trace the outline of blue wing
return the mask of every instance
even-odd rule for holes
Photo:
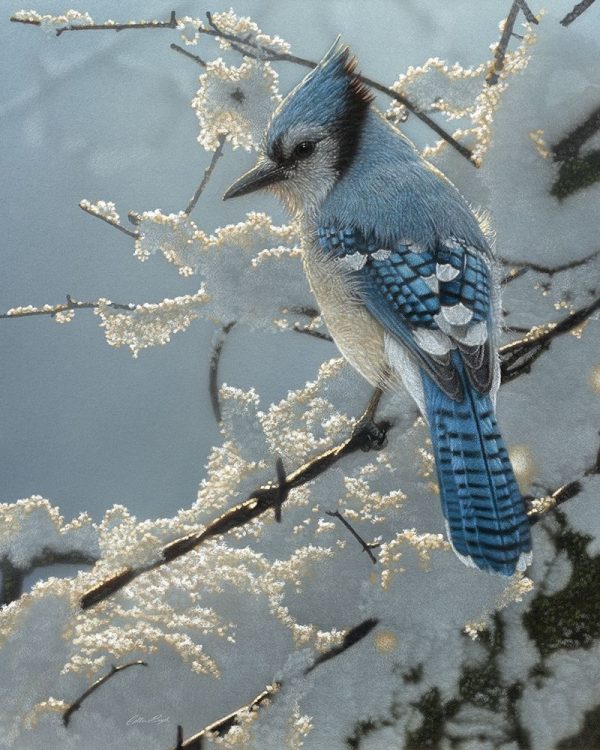
[[[494,362],[492,346],[492,331],[489,269],[483,249],[479,250],[456,238],[441,239],[431,248],[417,245],[408,239],[399,241],[391,246],[380,243],[375,235],[365,236],[355,229],[329,226],[319,228],[319,242],[324,251],[343,262],[360,257],[353,274],[358,281],[359,294],[366,307],[391,335],[407,347],[419,364],[447,395],[456,400],[462,400],[464,394],[461,379],[450,351],[457,348],[464,363],[469,380],[480,393],[488,393],[492,385]]]

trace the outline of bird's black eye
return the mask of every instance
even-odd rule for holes
[[[304,141],[299,143],[298,143],[294,149],[294,156],[301,159],[310,156],[314,152],[316,144],[314,141]]]

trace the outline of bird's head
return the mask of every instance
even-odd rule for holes
[[[224,199],[235,197],[263,188],[271,190],[279,196],[294,214],[319,204],[351,162],[358,147],[364,120],[373,95],[357,76],[355,59],[346,45],[340,44],[339,37],[316,68],[292,91],[275,111],[268,127],[256,166],[233,183],[224,195]]]

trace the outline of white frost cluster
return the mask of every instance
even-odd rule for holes
[[[278,78],[277,74],[269,63],[246,58],[239,66],[228,66],[221,57],[206,64],[206,72],[199,77],[200,86],[192,103],[200,124],[199,142],[207,151],[215,151],[222,136],[236,149],[240,147],[248,151],[259,146],[274,107],[281,101],[277,86]]]
[[[254,212],[248,214],[245,221],[219,228],[212,234],[206,234],[183,212],[167,215],[158,210],[141,213],[137,217],[139,236],[136,240],[134,254],[141,262],[158,252],[177,267],[182,276],[200,275],[206,295],[201,313],[205,317],[224,323],[236,320],[254,327],[273,329],[273,322],[279,328],[290,326],[286,312],[291,307],[312,304],[300,262],[300,251],[295,245],[299,240],[298,228],[294,224],[275,226],[267,214]]]
[[[452,131],[453,137],[469,146],[472,150],[474,160],[480,165],[491,142],[494,117],[504,94],[514,76],[525,71],[536,36],[530,24],[525,24],[521,42],[517,48],[506,52],[504,63],[496,84],[488,85],[486,78],[493,69],[494,61],[486,61],[477,66],[466,68],[457,63],[450,65],[438,58],[431,58],[422,65],[408,68],[390,88],[404,95],[424,111],[437,111],[443,114],[447,121],[446,127],[450,130],[454,121],[458,121],[461,127]],[[394,100],[387,112],[388,118],[399,124],[405,116],[407,108],[400,102]],[[441,139],[433,146],[425,147],[423,156],[430,157],[436,155],[449,144]],[[490,47],[495,52],[497,43]]]
[[[13,15],[17,20],[39,24],[44,31],[53,32],[58,28],[72,24],[81,25],[93,25],[94,21],[89,13],[70,9],[59,15],[41,14],[34,10],[20,10]]]
[[[57,552],[80,551],[95,557],[99,552],[97,538],[91,519],[87,513],[83,513],[69,523],[65,523],[57,508],[52,506],[49,501],[38,495],[12,503],[0,503],[0,558],[7,558],[16,568],[27,569],[34,558],[42,556],[44,552]]]
[[[209,298],[204,289],[200,288],[196,293],[176,297],[172,299],[167,298],[159,303],[145,303],[137,306],[130,312],[121,312],[111,307],[110,300],[100,299],[94,311],[101,319],[100,325],[104,329],[107,342],[113,347],[128,346],[135,358],[141,349],[167,344],[174,333],[184,331],[200,314],[200,310]]]
[[[250,17],[240,17],[235,14],[234,9],[228,11],[213,13],[212,18],[214,23],[219,30],[231,35],[236,35],[255,45],[252,49],[259,55],[261,48],[274,53],[290,53],[290,45],[278,35],[270,36],[261,31],[256,23]],[[231,45],[226,39],[217,38],[219,45],[224,49],[228,49]]]

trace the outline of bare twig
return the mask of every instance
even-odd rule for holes
[[[306,326],[302,326],[296,323],[294,325],[292,330],[296,332],[314,337],[325,341],[332,342],[333,338],[328,334],[320,331],[316,329],[312,329]]]
[[[518,2],[520,9],[523,13],[525,17],[528,22],[536,25],[539,23],[537,19],[529,7],[525,0],[518,0]],[[514,36],[521,36],[516,34],[515,35],[513,31]]]
[[[176,746],[175,750],[183,750],[183,728],[181,725],[177,725]]]
[[[600,255],[600,249],[583,258],[554,266],[546,266],[530,262],[513,261],[503,258],[497,258],[504,266],[513,268],[518,270],[507,275],[505,282],[511,281],[530,270],[550,276],[568,270],[574,269],[586,264]]]
[[[575,20],[586,10],[594,3],[594,0],[583,0],[573,7],[573,8],[560,22],[563,26],[567,27]]]
[[[222,420],[219,392],[219,380],[218,373],[221,356],[226,337],[235,325],[235,320],[223,326],[214,344],[210,360],[209,369],[209,391],[212,409],[216,421],[219,425]]]
[[[600,310],[600,296],[594,302],[571,313],[555,323],[533,329],[521,339],[510,343],[500,348],[501,370],[503,383],[509,382],[522,374],[529,373],[534,362],[540,357],[543,352],[548,350],[554,339],[584,324],[596,311]]]
[[[93,302],[87,301],[80,301],[73,299],[70,295],[66,295],[66,303],[50,306],[49,304],[39,308],[28,309],[27,307],[19,308],[15,308],[13,312],[9,311],[5,313],[0,313],[0,319],[12,319],[45,315],[53,317],[60,313],[72,310],[89,309],[96,309],[102,305],[108,306],[113,309],[131,311],[135,310],[137,306],[133,303],[125,304],[109,302],[110,303],[102,303],[98,300]]]
[[[308,674],[317,667],[343,653],[368,635],[377,625],[379,621],[375,618],[368,618],[357,626],[347,631],[341,644],[318,656],[313,663],[305,670],[304,675]]]
[[[87,201],[82,201],[78,204],[80,208],[91,216],[99,219],[129,236],[136,239],[140,236],[139,232],[135,230],[131,230],[114,221],[98,212],[93,210],[87,203]]]
[[[81,707],[83,701],[110,679],[118,672],[124,671],[130,667],[140,665],[147,666],[147,663],[141,660],[137,660],[118,666],[112,665],[110,670],[107,674],[100,678],[88,688],[67,708],[63,714],[63,723],[66,728],[69,724],[71,715]]]
[[[184,48],[177,44],[171,42],[170,48],[179,53],[195,61],[200,66],[205,68],[207,65],[206,61],[197,55],[193,54]]]
[[[229,42],[234,49],[244,55],[256,59],[272,61],[287,61],[311,69],[318,67],[316,62],[284,52],[277,52],[250,39],[231,34],[219,28],[213,20],[212,15],[208,12],[207,17],[210,28],[199,27],[198,32],[203,34],[221,38]],[[372,88],[398,101],[458,152],[476,166],[470,150],[455,139],[433,120],[419,107],[400,93],[374,80],[363,75],[358,75],[359,79]]]
[[[139,29],[166,28],[173,29],[177,27],[176,11],[171,11],[170,16],[168,21],[155,21],[133,22],[118,24],[114,23],[96,24],[80,24],[74,23],[56,29],[56,36],[61,36],[64,32],[76,31],[105,30],[118,32],[124,30]],[[32,19],[22,19],[14,16],[10,18],[11,22],[38,26],[42,25],[40,21]]]
[[[275,683],[269,686],[246,704],[237,709],[207,726],[191,737],[177,745],[173,750],[203,750],[204,739],[211,735],[224,736],[235,726],[239,723],[239,718],[241,713],[258,709],[265,701],[271,698],[278,692],[281,687],[281,683]]]
[[[225,140],[225,136],[221,135],[219,138],[218,145],[212,156],[211,161],[205,171],[202,179],[198,187],[189,202],[184,212],[188,216],[196,205],[202,193],[209,181],[215,168],[216,164],[223,153],[223,147]]]
[[[381,394],[380,390],[376,389],[367,408],[347,440],[321,454],[286,476],[284,485],[278,480],[259,487],[243,502],[229,509],[202,530],[177,539],[163,547],[157,561],[135,568],[127,568],[92,588],[83,595],[80,603],[82,608],[86,609],[102,601],[144,573],[160,567],[196,548],[206,541],[240,527],[259,517],[271,508],[275,510],[283,504],[290,490],[301,486],[315,479],[343,458],[359,450],[366,451],[382,448],[385,443],[389,423],[384,421],[379,423],[374,422],[375,413]]]
[[[22,592],[24,579],[35,570],[57,564],[92,565],[96,564],[97,558],[87,553],[78,550],[70,551],[58,551],[48,548],[43,548],[39,553],[31,559],[26,567],[16,567],[8,557],[0,558],[0,573],[2,577],[1,599],[0,605],[5,605],[19,598]]]
[[[282,688],[282,683],[275,682],[260,693],[248,703],[213,723],[205,727],[192,737],[178,745],[172,750],[203,750],[203,740],[211,735],[224,736],[235,726],[239,723],[240,714],[258,709],[265,701],[272,698]],[[367,636],[378,625],[378,619],[370,618],[347,630],[341,644],[316,657],[313,663],[304,671],[304,675],[308,674],[318,666],[340,655],[355,645]]]
[[[583,480],[587,477],[600,474],[600,448],[597,453],[594,462],[583,473],[582,478],[567,483],[553,491],[548,490],[545,498],[539,503],[533,502],[540,499],[529,496],[525,497],[526,504],[529,506],[528,512],[530,525],[534,525],[545,515],[546,511],[556,507],[570,500],[579,494],[584,487]]]
[[[486,78],[487,84],[490,86],[497,84],[500,74],[504,67],[504,63],[509,41],[513,32],[514,25],[521,7],[520,0],[513,0],[508,16],[505,20],[500,40],[494,54],[494,66]]]
[[[327,516],[338,518],[360,544],[363,550],[367,553],[373,564],[377,564],[377,559],[371,550],[380,546],[378,543],[366,543],[358,533],[339,511],[335,511],[325,511]]]

